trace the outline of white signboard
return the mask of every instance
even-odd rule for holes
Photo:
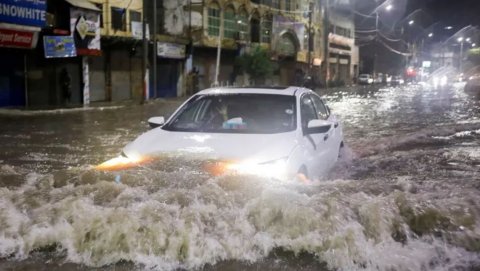
[[[77,51],[77,55],[101,55],[100,40],[100,13],[97,11],[93,11],[84,9],[80,9],[72,7],[70,10],[70,29],[74,39]]]
[[[131,27],[132,37],[136,39],[143,39],[143,27],[142,22],[131,21]],[[150,25],[146,24],[146,38],[149,39],[149,26]]]
[[[173,43],[159,42],[157,44],[157,54],[159,57],[170,58],[180,59],[185,58],[185,53],[186,49],[185,45],[177,44]]]

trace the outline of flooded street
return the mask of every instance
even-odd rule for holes
[[[114,173],[97,172],[93,166],[118,155],[123,146],[148,129],[147,118],[171,113],[183,100],[154,101],[144,105],[123,105],[73,110],[33,111],[0,110],[0,270],[177,270],[188,269],[211,270],[480,270],[480,100],[464,93],[462,85],[436,90],[428,87],[406,86],[382,89],[359,87],[319,92],[343,123],[346,146],[338,163],[326,178],[310,185],[286,184],[244,176],[211,177],[199,171],[194,160],[167,161],[160,169],[140,168]]]

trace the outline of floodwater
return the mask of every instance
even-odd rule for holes
[[[321,93],[333,111],[343,121],[346,146],[337,165],[326,178],[310,185],[284,184],[243,176],[211,177],[199,171],[194,161],[181,160],[168,162],[160,169],[142,168],[115,173],[96,172],[92,166],[118,155],[124,145],[149,128],[145,120],[150,116],[171,114],[182,100],[157,101],[147,104],[73,110],[40,111],[32,112],[0,110],[0,270],[182,270],[187,269],[210,270],[480,270],[480,100],[465,93],[460,85],[439,90],[418,86],[406,86],[399,88],[345,88]]]

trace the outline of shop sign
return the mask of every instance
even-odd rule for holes
[[[143,24],[142,22],[132,21],[131,23],[131,27],[132,37],[136,39],[143,39]],[[146,39],[150,39],[149,30],[149,24],[146,24]]]
[[[101,55],[100,40],[100,12],[91,10],[75,8],[73,6],[70,10],[70,30],[76,47],[77,55]]]
[[[46,58],[57,58],[74,57],[77,55],[75,46],[74,41],[72,36],[44,36],[43,40],[44,42],[44,49]]]
[[[29,49],[34,48],[36,45],[38,37],[38,33],[36,32],[21,31],[17,30],[4,29],[0,29],[0,47],[9,47]]]
[[[354,43],[353,39],[352,39],[335,34],[331,33],[328,35],[329,41],[329,43],[332,43],[344,46],[347,46],[352,47]]]
[[[2,0],[0,3],[0,22],[22,25],[41,27],[45,26],[46,22],[46,0]]]
[[[177,44],[173,43],[159,42],[157,44],[157,54],[159,57],[170,58],[180,59],[185,58],[185,53],[186,49],[185,45]]]

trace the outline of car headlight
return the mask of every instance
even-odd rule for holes
[[[121,155],[118,156],[100,164],[95,167],[98,170],[113,171],[126,169],[141,165],[151,160],[150,158],[142,156],[136,155],[131,155],[129,156],[125,155],[122,151]]]
[[[242,174],[254,175],[262,177],[279,179],[281,180],[286,179],[287,175],[287,157],[269,161],[261,163],[248,162],[248,161],[244,162],[236,163],[229,164],[227,167],[230,171],[235,173]]]

